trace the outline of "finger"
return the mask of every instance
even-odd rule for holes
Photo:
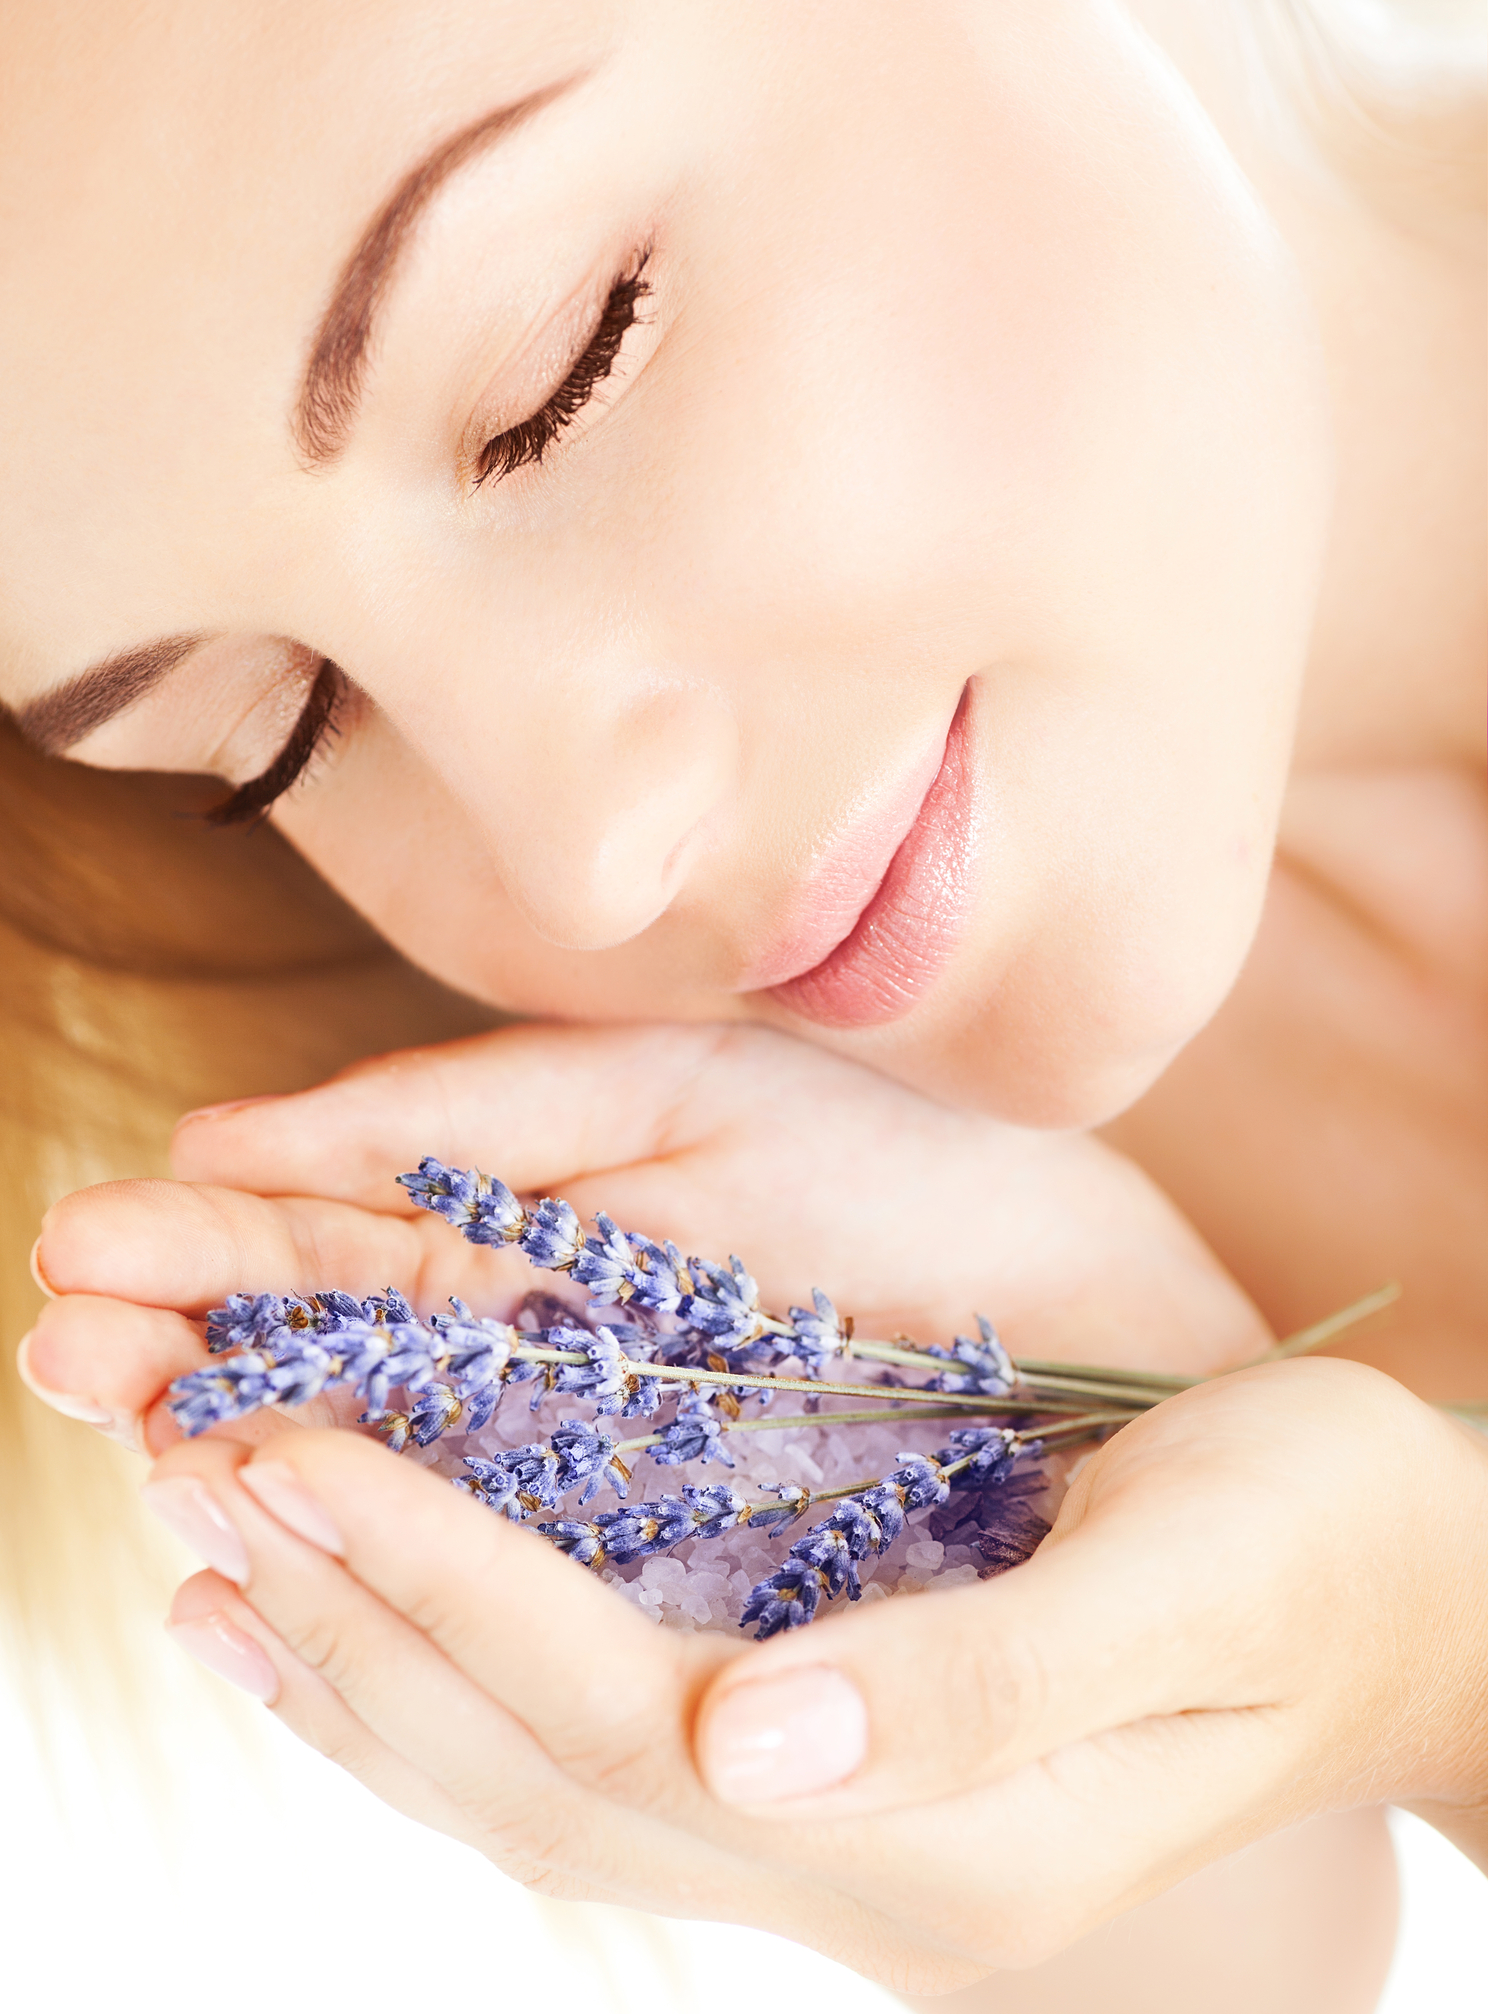
[[[609,1169],[669,1151],[682,1135],[689,1090],[726,1031],[705,1027],[651,1026],[605,1030],[524,1026],[373,1060],[305,1093],[187,1114],[172,1142],[175,1168],[186,1179],[241,1186],[269,1194],[314,1193],[384,1209],[413,1207],[391,1179],[430,1152],[456,1165],[479,1165],[524,1192],[557,1183],[578,1171]]]
[[[503,1863],[532,1860],[633,1906],[681,1908],[685,1913],[768,1922],[820,1944],[822,1930],[809,1931],[810,1899],[797,1883],[778,1893],[769,1876],[705,1841],[688,1837],[678,1866],[678,1836],[664,1818],[610,1802],[560,1770],[523,1721],[469,1679],[430,1638],[355,1577],[331,1545],[342,1545],[323,1506],[306,1497],[297,1507],[280,1492],[275,1517],[243,1485],[246,1451],[221,1443],[194,1442],[169,1452],[146,1487],[145,1501],[232,1583],[294,1655],[325,1681],[369,1732],[410,1765],[428,1775],[484,1836],[483,1850]],[[507,1666],[560,1678],[567,1641],[549,1605],[528,1611],[504,1643]],[[296,1436],[296,1450],[314,1441],[360,1447],[384,1478],[401,1473],[437,1497],[445,1486],[365,1442],[330,1434]],[[613,1666],[590,1631],[583,1646],[591,1713],[604,1716]],[[476,1582],[463,1588],[465,1604],[476,1611],[496,1599],[500,1584]],[[520,1544],[543,1554],[533,1535],[512,1531],[508,1567]],[[318,1534],[310,1541],[282,1521],[287,1511]],[[654,1870],[667,1864],[678,1871],[659,1887]],[[486,1514],[454,1498],[477,1525]],[[588,1592],[623,1607],[600,1586]]]
[[[211,1361],[198,1328],[179,1313],[96,1296],[71,1295],[48,1303],[17,1350],[19,1375],[37,1397],[53,1409],[94,1427],[133,1452],[161,1453],[182,1437],[166,1405],[169,1383]],[[327,1393],[298,1408],[268,1410],[212,1427],[213,1435],[256,1447],[295,1427],[350,1426],[366,1403],[345,1390]]]
[[[918,1925],[922,1940],[974,1964],[977,1972],[1041,1965],[1079,1938],[1208,1864],[1329,1805],[1329,1789],[1314,1766],[1315,1736],[1298,1715],[1270,1712],[1202,1713],[1148,1719],[1067,1747],[996,1782],[909,1812],[855,1815],[839,1821],[833,1863],[840,1884],[867,1907]],[[793,1861],[819,1828],[810,1816],[793,1810],[788,1824],[775,1823],[782,1850]]]
[[[353,1714],[332,1686],[290,1649],[253,1609],[232,1582],[209,1569],[191,1577],[176,1591],[166,1627],[172,1642],[205,1667],[271,1708],[299,1739],[350,1773],[382,1800],[412,1819],[483,1850],[485,1841],[458,1806],[427,1777],[382,1742]],[[537,1870],[530,1863],[503,1869],[518,1879],[529,1879]]]
[[[516,1254],[476,1251],[427,1214],[409,1220],[318,1198],[261,1197],[234,1190],[158,1181],[108,1183],[74,1193],[55,1205],[44,1221],[39,1251],[47,1276],[59,1294],[95,1295],[200,1315],[234,1291],[306,1292],[333,1286],[361,1296],[393,1284],[426,1309],[469,1287],[488,1306],[494,1296],[518,1297],[531,1283],[530,1267]]]
[[[1157,1715],[1250,1709],[1268,1704],[1275,1681],[1270,1634],[1246,1585],[1245,1550],[1267,1553],[1285,1537],[1260,1530],[1266,1516],[1250,1498],[1228,1528],[1239,1540],[1217,1541],[1227,1516],[1217,1493],[1193,1516],[1203,1481],[1186,1470],[1161,1500],[1116,1507],[1046,1547],[998,1581],[836,1616],[811,1632],[776,1639],[718,1673],[700,1707],[696,1746],[701,1772],[718,1798],[751,1810],[802,1799],[813,1814],[882,1811],[942,1798],[1001,1778],[1074,1742]]]
[[[509,1811],[520,1813],[573,1803],[574,1793],[525,1727],[479,1691],[434,1645],[355,1580],[336,1556],[303,1538],[265,1509],[238,1481],[248,1451],[225,1443],[196,1442],[173,1450],[157,1465],[142,1495],[147,1506],[239,1593],[271,1633],[374,1736],[415,1767],[435,1765],[433,1774],[471,1820],[481,1812],[485,1771],[500,1779]]]
[[[683,1728],[690,1700],[705,1670],[733,1650],[715,1639],[684,1637],[658,1629],[536,1534],[492,1513],[443,1480],[355,1435],[303,1434],[236,1471],[237,1482],[303,1535],[345,1562],[352,1575],[430,1640],[464,1673],[537,1735],[550,1756],[582,1776],[593,1761],[602,1730],[605,1777],[612,1789],[625,1774],[617,1758],[628,1757],[636,1777],[675,1771],[693,1778]],[[533,1617],[542,1618],[540,1651],[530,1635]],[[168,1466],[172,1474],[194,1465],[177,1460]]]
[[[97,1296],[71,1295],[47,1302],[17,1352],[17,1366],[23,1380],[37,1397],[56,1411],[89,1424],[136,1453],[144,1447],[144,1415],[171,1379],[201,1365],[207,1354],[199,1332],[180,1315]]]
[[[936,1853],[906,1855],[902,1821],[881,1815],[750,1828],[735,1837],[773,1876],[756,1907],[783,1929],[782,1910],[816,1896],[809,1938],[862,1967],[886,1920],[948,1984],[968,1951],[967,1924],[978,1926],[972,1956],[1042,1953],[1240,1840],[1235,1831],[1276,1752],[1257,1716],[1242,1712],[1186,1715],[1157,1727],[1149,1721],[1012,1775],[998,1849],[987,1847],[988,1811],[962,1788],[935,1812]],[[288,1468],[296,1488],[315,1487],[311,1520],[332,1505],[346,1535],[331,1534],[357,1575],[397,1602],[466,1670],[478,1669],[565,1768],[622,1799],[634,1817],[676,1819],[661,1831],[667,1866],[686,1865],[689,1882],[708,1864],[704,1845],[730,1836],[693,1813],[690,1785],[668,1725],[667,1694],[683,1699],[676,1721],[685,1726],[688,1686],[668,1685],[667,1667],[674,1654],[727,1658],[727,1647],[694,1639],[676,1643],[622,1611],[631,1629],[611,1635],[604,1610],[619,1608],[605,1590],[522,1532],[454,1497],[459,1524],[506,1541],[492,1561],[460,1546],[450,1525],[422,1513],[445,1508],[446,1495],[429,1476],[345,1436],[314,1435],[254,1458],[237,1473],[249,1483]],[[1057,1910],[1025,1877],[1030,1845],[1016,1822],[1024,1815],[1039,1820],[1044,1886],[1063,1893],[1045,1837],[1055,1837],[1083,1875]],[[1203,1775],[1222,1818],[1214,1823],[1202,1798],[1174,1799],[1168,1773],[1174,1768]],[[708,1906],[739,1911],[748,1890],[737,1868]],[[918,1726],[941,1705],[922,1665],[914,1706]],[[985,1872],[998,1859],[1009,1908],[988,1911]],[[655,1908],[656,1894],[632,1887],[626,1898]],[[923,1628],[929,1603],[900,1605]],[[841,1940],[844,1920],[857,1923],[857,1945]],[[1100,1813],[1114,1809],[1122,1822],[1100,1826]],[[1282,1775],[1294,1776],[1297,1754],[1289,1751]]]

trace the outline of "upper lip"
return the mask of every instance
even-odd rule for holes
[[[779,986],[816,969],[847,941],[879,893],[902,844],[914,828],[942,766],[950,726],[943,727],[910,768],[866,803],[860,801],[822,849],[791,904],[783,930],[738,983],[738,991],[760,991]]]

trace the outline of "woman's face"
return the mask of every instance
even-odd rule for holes
[[[1094,0],[750,0],[295,0],[164,0],[152,8],[57,0],[10,12],[0,73],[0,690],[39,741],[89,763],[284,779],[333,692],[336,720],[272,815],[319,870],[416,960],[465,990],[525,1012],[586,1017],[748,1017],[791,1028],[941,1095],[1035,1123],[1087,1123],[1131,1099],[1215,1008],[1245,953],[1264,882],[1317,566],[1326,464],[1311,340],[1284,254],[1206,120],[1126,10]]]

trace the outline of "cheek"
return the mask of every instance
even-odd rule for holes
[[[789,499],[793,580],[841,583],[843,605],[873,610],[872,637],[888,676],[915,659],[977,678],[986,815],[980,899],[955,971],[906,1024],[838,1043],[939,1095],[1038,1125],[1089,1125],[1131,1101],[1215,1011],[1243,962],[1263,900],[1330,503],[1331,451],[1315,334],[1286,256],[1182,89],[1135,49],[1073,51],[1056,87],[1013,94],[987,121],[976,220],[951,191],[940,211],[961,233],[957,260],[925,230],[892,239],[902,270],[916,274],[913,306],[853,317],[833,360],[852,357],[868,396],[855,416],[839,390]]]

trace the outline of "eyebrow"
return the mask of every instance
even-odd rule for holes
[[[590,74],[584,69],[485,115],[447,139],[405,175],[366,228],[340,274],[316,332],[293,417],[293,436],[309,463],[320,466],[334,458],[344,444],[358,408],[375,319],[417,219],[438,188],[468,160],[503,139]],[[60,755],[140,699],[209,638],[198,633],[161,638],[103,659],[55,689],[12,711],[14,721],[27,740],[45,754]]]
[[[573,88],[588,72],[582,71],[485,115],[444,142],[406,174],[367,227],[340,274],[314,339],[293,419],[294,438],[309,464],[322,465],[334,458],[344,444],[358,408],[376,315],[389,289],[397,262],[421,213],[442,183],[474,156],[507,137],[539,111]]]
[[[45,754],[59,755],[136,702],[209,639],[202,633],[162,638],[106,658],[55,689],[14,710],[14,720],[25,738]]]

